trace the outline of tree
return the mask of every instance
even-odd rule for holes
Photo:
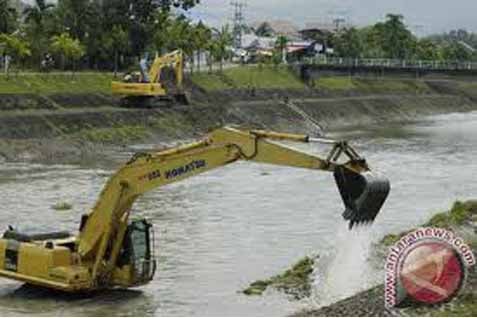
[[[23,13],[25,20],[27,31],[34,54],[33,54],[39,64],[41,63],[42,56],[45,52],[47,48],[47,39],[48,39],[45,25],[48,19],[51,19],[54,5],[43,0],[36,0],[34,5],[29,5],[24,9]]]
[[[411,55],[415,39],[411,32],[407,28],[403,21],[403,15],[387,14],[385,23],[375,25],[375,27],[380,38],[383,50],[389,58],[405,59]]]
[[[194,42],[194,47],[197,53],[197,69],[199,73],[200,71],[201,58],[203,51],[207,49],[212,35],[212,31],[200,21],[196,26],[194,29],[194,34],[193,38]]]
[[[472,54],[468,49],[458,42],[454,41],[454,42],[449,43],[444,46],[442,52],[443,57],[445,60],[458,61],[460,62],[469,61],[472,59]]]
[[[98,14],[92,2],[88,0],[59,0],[55,12],[58,19],[59,19],[64,32],[71,34],[75,39],[83,40],[88,35],[90,30],[89,26],[93,20],[98,20]]]
[[[439,47],[432,41],[428,39],[422,39],[416,42],[415,58],[416,58],[420,60],[437,60],[440,58],[440,54]]]
[[[359,32],[360,31],[353,27],[343,31],[336,37],[335,42],[335,49],[338,55],[342,57],[351,58],[358,58],[362,56],[364,52],[364,45]]]
[[[228,47],[232,45],[233,41],[233,38],[230,32],[229,25],[225,25],[219,30],[215,28],[216,36],[214,42],[211,46],[212,50],[212,54],[216,60],[218,60],[220,64],[220,71],[223,72],[223,60],[227,57],[228,51]]]
[[[287,45],[289,41],[287,37],[283,35],[279,35],[277,38],[275,45],[275,49],[278,51],[279,63],[285,63],[287,62],[286,57],[287,53],[286,48],[287,50]]]
[[[16,24],[17,18],[17,14],[18,16],[16,9],[11,6],[9,0],[0,0],[0,33],[9,33],[14,31]]]
[[[14,35],[0,34],[0,43],[3,48],[3,55],[12,57],[14,59],[21,60],[26,57],[31,55],[31,51],[27,42],[20,38]],[[8,76],[9,69],[6,66],[5,70]]]
[[[123,28],[119,25],[115,25],[110,32],[104,34],[102,38],[102,42],[108,56],[114,55],[114,75],[116,78],[117,74],[119,65],[119,57],[121,53],[127,52],[128,44],[128,35]]]
[[[383,23],[378,23],[377,25],[371,26],[366,27],[360,30],[360,36],[362,39],[363,47],[364,45],[363,51],[364,49],[363,57],[372,58],[385,58],[386,54],[383,49],[382,46],[381,38],[384,31],[383,30],[384,28]]]
[[[194,70],[194,53],[206,47],[206,43],[197,43],[200,41],[197,37],[197,31],[196,29],[185,16],[180,16],[175,19],[171,19],[164,31],[162,29],[163,35],[157,35],[158,39],[165,42],[164,47],[168,52],[178,49],[182,50],[186,59],[190,62],[191,72]]]
[[[62,68],[65,69],[66,62],[69,58],[72,62],[72,69],[74,75],[76,61],[84,55],[85,49],[78,39],[73,39],[70,35],[66,33],[62,33],[61,35],[53,36],[51,46],[50,46],[52,51],[57,53],[61,55],[62,61]]]
[[[44,20],[51,12],[54,7],[54,5],[50,3],[46,3],[46,0],[35,0],[34,5],[29,5],[24,9],[23,14],[25,18],[25,22],[29,23],[30,22],[34,23],[37,28],[43,29]]]

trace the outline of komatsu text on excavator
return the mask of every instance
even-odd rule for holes
[[[156,56],[150,68],[148,65],[148,58],[147,54],[140,62],[140,73],[127,75],[122,82],[112,81],[112,94],[121,96],[121,106],[127,107],[150,108],[165,106],[176,103],[183,104],[189,104],[183,86],[183,79],[184,59],[182,51],[178,50],[162,56]],[[173,69],[172,75],[168,70]]]
[[[136,154],[131,160],[110,177],[92,211],[82,217],[77,236],[62,232],[39,234],[21,233],[12,228],[8,229],[0,240],[0,276],[32,284],[68,292],[84,292],[117,287],[125,288],[143,285],[152,280],[156,269],[153,228],[147,220],[129,220],[133,203],[146,192],[241,160],[331,172],[335,177],[345,208],[343,215],[352,229],[353,225],[373,222],[389,194],[390,186],[388,180],[371,172],[367,162],[346,142],[338,142],[326,139],[317,139],[302,135],[255,130],[250,131],[226,127],[214,131],[198,142],[162,151]],[[329,153],[323,158],[290,147],[282,141],[306,143],[322,143],[331,145]]]

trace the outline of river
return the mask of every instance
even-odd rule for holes
[[[477,112],[432,117],[411,124],[363,127],[349,131],[332,133],[333,137],[350,139],[373,167],[385,173],[392,182],[391,195],[373,226],[350,233],[341,218],[342,206],[331,174],[295,169],[246,163],[238,163],[152,192],[140,199],[134,208],[135,215],[147,216],[155,225],[158,271],[153,282],[137,290],[108,292],[94,297],[72,297],[55,294],[5,280],[0,281],[0,314],[5,315],[158,315],[287,315],[301,309],[329,303],[380,282],[383,275],[369,264],[370,244],[387,233],[403,230],[424,222],[435,212],[447,209],[454,200],[473,198],[477,193],[477,162]],[[0,188],[2,207],[0,222],[5,229],[9,224],[21,228],[59,229],[76,230],[81,214],[90,209],[107,178],[113,171],[110,165],[48,165],[17,163],[0,163]],[[319,253],[313,297],[296,303],[278,292],[268,292],[262,297],[249,297],[240,293],[249,283],[281,272],[304,256]],[[71,211],[56,211],[50,207],[57,202],[68,202],[74,206]],[[308,144],[304,149],[314,152],[322,149]]]

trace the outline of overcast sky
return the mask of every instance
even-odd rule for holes
[[[344,15],[354,24],[361,25],[370,24],[382,19],[386,13],[399,13],[404,15],[409,26],[422,34],[446,31],[457,28],[465,28],[471,31],[477,30],[477,0],[246,0],[245,17],[250,21],[269,19],[285,19],[290,20],[301,26],[308,22],[327,22],[337,15]],[[229,0],[201,0],[201,4],[192,10],[191,14],[217,25],[225,22],[231,18],[233,11]]]

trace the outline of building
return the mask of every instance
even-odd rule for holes
[[[325,38],[337,32],[336,26],[332,24],[320,23],[307,23],[303,29],[299,30],[299,32],[301,36],[304,40],[316,40]]]
[[[268,34],[268,36],[272,37],[276,37],[279,35],[285,36],[290,39],[296,40],[300,39],[299,27],[291,22],[283,20],[273,20],[269,21],[259,21],[251,24],[250,26],[254,33],[258,33],[257,31],[261,30]]]

